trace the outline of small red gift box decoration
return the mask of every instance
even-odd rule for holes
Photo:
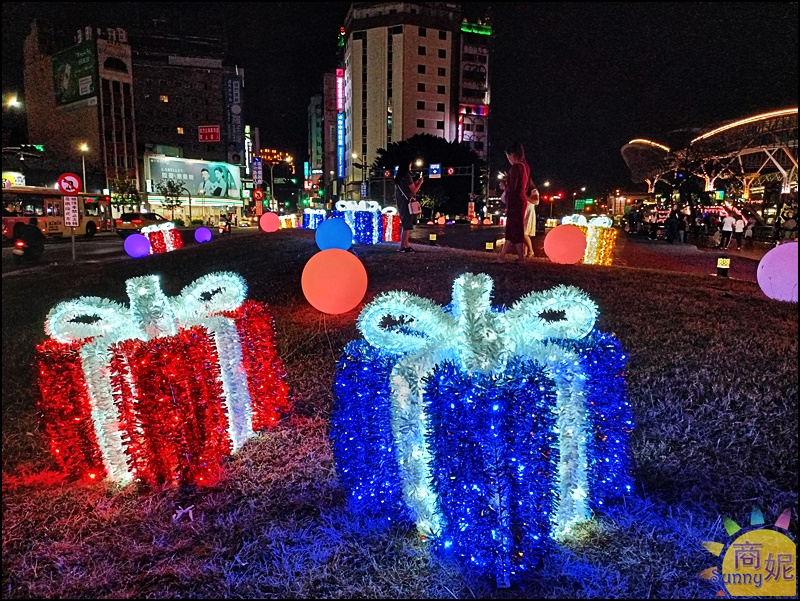
[[[41,393],[40,405],[52,453],[64,470],[74,475],[105,476],[122,485],[136,478],[149,482],[206,483],[213,481],[223,459],[239,449],[254,433],[274,425],[290,407],[283,365],[275,347],[273,321],[265,304],[245,300],[246,285],[241,277],[230,272],[206,275],[185,288],[178,297],[168,298],[161,290],[157,276],[137,277],[126,282],[131,307],[97,297],[85,297],[57,304],[46,318],[46,331],[52,338],[38,346],[38,382]]]
[[[395,207],[385,207],[382,211],[381,220],[382,218],[382,242],[400,242],[401,219]]]
[[[150,243],[150,254],[157,254],[171,251],[177,249],[182,248],[183,242],[181,235],[172,222],[169,222],[164,224],[147,226],[141,230]]]

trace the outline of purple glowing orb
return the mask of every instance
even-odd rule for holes
[[[151,251],[151,246],[149,240],[145,235],[139,233],[135,233],[126,237],[124,244],[124,249],[128,255],[134,258],[141,258],[149,255]]]
[[[781,244],[767,252],[761,260],[757,269],[757,281],[762,291],[770,298],[775,300],[798,303],[798,242],[789,242]]]
[[[212,237],[212,233],[210,229],[206,227],[200,227],[195,230],[194,237],[197,243],[203,243],[211,241]]]

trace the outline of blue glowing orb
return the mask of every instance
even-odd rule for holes
[[[142,234],[137,233],[127,236],[124,242],[124,249],[128,255],[134,258],[141,258],[149,255],[151,250],[151,246],[147,237]]]
[[[194,235],[195,240],[199,243],[203,243],[211,241],[212,237],[212,233],[210,229],[205,227],[201,227],[196,229]]]
[[[316,230],[315,236],[315,240],[320,250],[336,249],[347,250],[351,247],[353,240],[353,233],[349,225],[343,219],[334,218],[327,219],[320,224]]]

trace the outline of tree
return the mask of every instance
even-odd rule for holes
[[[141,201],[141,196],[136,181],[128,178],[115,178],[109,180],[110,192],[111,192],[110,199],[111,204],[120,208],[129,207],[133,208],[138,206]]]
[[[163,179],[155,184],[155,188],[160,195],[164,197],[163,206],[171,210],[171,219],[174,219],[174,210],[182,205],[181,193],[185,190],[184,183],[169,179]]]
[[[418,196],[423,207],[430,210],[432,216],[436,211],[453,215],[467,213],[470,193],[473,189],[478,192],[481,169],[485,164],[474,151],[460,142],[449,142],[441,137],[425,134],[419,134],[402,141],[389,144],[386,149],[379,149],[373,167],[382,171],[389,170],[392,174],[401,161],[409,160],[413,163],[418,159],[422,159],[425,179]],[[427,177],[427,169],[432,164],[440,163],[442,167],[442,177],[434,179]],[[450,176],[446,175],[448,167],[473,168],[469,174]],[[468,171],[462,168],[461,172]]]

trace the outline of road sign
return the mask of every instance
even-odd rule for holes
[[[366,182],[361,182],[361,198],[364,199],[367,197],[367,187]]]
[[[441,169],[441,164],[433,164],[433,163],[429,165],[429,178],[432,179],[437,178],[441,178],[442,174]]]
[[[453,176],[455,173],[455,168],[453,167],[448,167],[447,170],[447,175],[449,176]]]
[[[60,191],[65,194],[72,194],[80,192],[82,189],[82,181],[80,177],[73,173],[64,173],[58,177],[58,186]]]
[[[259,189],[253,189],[252,194],[252,198],[256,201],[261,201],[263,200],[265,195],[263,190]]]
[[[253,183],[256,185],[263,183],[263,165],[261,157],[254,157],[252,166],[253,172]]]
[[[63,196],[64,224],[67,227],[79,227],[79,221],[78,196]]]

